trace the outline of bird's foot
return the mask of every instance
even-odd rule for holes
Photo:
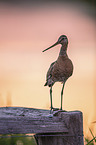
[[[50,114],[53,114],[54,110],[55,111],[61,110],[59,108],[55,108],[51,107]]]
[[[62,112],[68,112],[66,110],[62,110],[62,108],[58,109]]]
[[[61,110],[59,108],[55,108],[51,109],[54,111]]]
[[[51,107],[50,114],[53,114],[57,112],[68,112],[66,110],[62,110],[62,108],[58,109],[60,108],[57,108]]]
[[[57,116],[59,112],[68,112],[65,110],[59,110],[61,109],[57,110],[53,112],[53,116]]]
[[[57,108],[51,107],[51,111],[56,111],[61,109]]]

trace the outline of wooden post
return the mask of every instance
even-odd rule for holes
[[[61,122],[63,122],[66,126],[66,127],[68,130],[67,134],[66,132],[64,133],[65,132],[57,133],[41,134],[36,134],[35,137],[36,140],[38,145],[83,145],[83,124],[82,113],[79,111],[76,111],[72,112],[57,112],[55,115],[56,117],[57,115]]]
[[[61,111],[57,111],[53,113],[53,116],[50,116],[50,111],[48,110],[43,110],[30,108],[16,107],[3,107],[1,108],[0,109],[0,134],[24,134],[33,133],[35,134],[35,138],[38,145],[83,145],[83,125],[82,112],[78,111],[66,112]]]

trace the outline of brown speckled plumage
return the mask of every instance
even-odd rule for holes
[[[58,61],[53,62],[50,67],[47,73],[46,79],[47,78],[45,85],[46,86],[47,84],[50,88],[51,85],[52,87],[55,82],[63,82],[61,83],[65,82],[72,74],[73,72],[73,68],[72,61],[67,57],[69,56],[59,56],[57,60]]]
[[[53,86],[55,82],[62,82],[63,84],[62,92],[61,95],[63,95],[63,93],[64,85],[67,79],[72,75],[73,71],[73,66],[72,62],[68,57],[67,52],[68,40],[66,36],[65,35],[61,35],[56,43],[50,47],[44,50],[43,52],[55,46],[55,45],[60,44],[62,45],[60,51],[59,56],[56,61],[51,64],[49,69],[47,73],[46,80],[46,82],[44,86],[48,86],[51,87],[52,90],[52,86]],[[52,108],[52,103],[51,105],[51,110]],[[61,110],[62,108],[62,103],[61,105]],[[51,98],[52,100],[52,95]]]

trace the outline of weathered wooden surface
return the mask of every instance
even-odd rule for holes
[[[0,108],[0,134],[12,134],[29,133],[42,133],[64,132],[68,132],[68,129],[67,129],[65,124],[61,121],[61,119],[56,116],[50,118],[50,111],[48,110],[43,110],[30,108],[14,107],[4,107]]]
[[[16,134],[35,133],[35,138],[37,142],[38,145],[83,145],[83,125],[82,112],[78,111],[66,112],[60,111],[54,112],[54,116],[50,116],[50,111],[48,110],[43,110],[30,108],[16,107],[1,107],[0,110],[0,134]]]
[[[74,111],[76,112],[59,112],[55,115],[59,117],[57,118],[61,118],[61,120],[65,125],[68,130],[68,133],[63,133],[65,132],[60,133],[40,134],[36,134],[35,137],[38,145],[82,145],[84,144],[83,139],[83,124],[82,113],[78,111]]]

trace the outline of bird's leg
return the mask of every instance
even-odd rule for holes
[[[52,102],[52,85],[50,88],[50,95],[51,107],[51,111],[53,109]]]
[[[64,84],[66,83],[63,83],[63,86],[61,92],[61,106],[60,110],[62,110],[62,106],[63,96]]]

